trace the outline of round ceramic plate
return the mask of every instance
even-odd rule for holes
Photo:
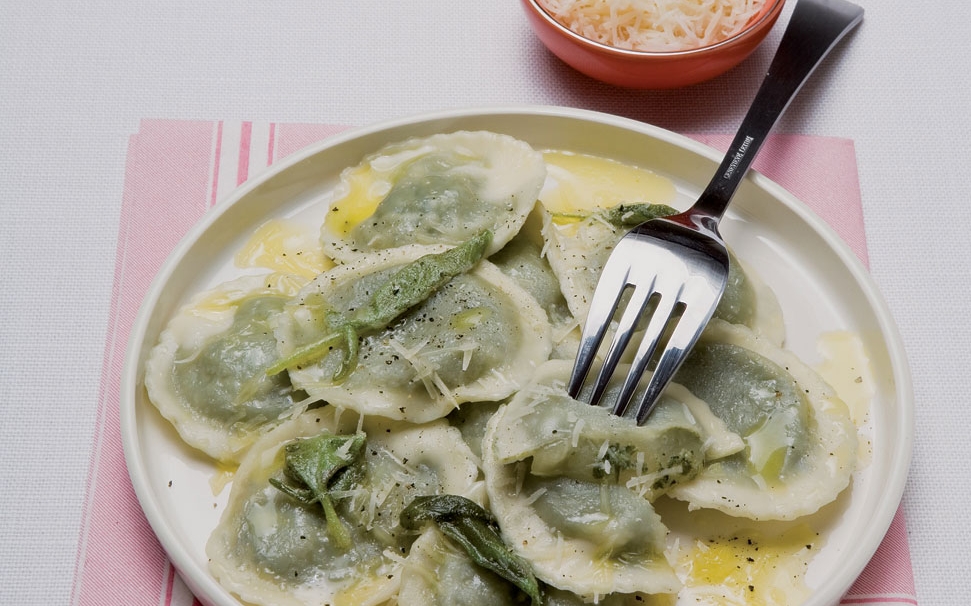
[[[568,150],[612,158],[644,167],[671,179],[677,187],[679,207],[686,207],[701,191],[722,158],[715,150],[665,130],[613,116],[564,108],[529,107],[442,112],[380,124],[343,133],[293,155],[246,184],[204,218],[171,253],[145,299],[132,332],[121,388],[121,420],[126,459],[137,496],[156,535],[189,588],[204,602],[213,605],[238,605],[238,601],[218,584],[208,572],[204,546],[223,509],[229,488],[216,492],[211,481],[220,472],[212,462],[185,445],[147,399],[143,381],[144,361],[167,321],[190,296],[233,275],[232,254],[267,219],[319,214],[341,171],[387,143],[454,130],[489,130],[513,135],[540,149]],[[777,292],[786,321],[787,347],[813,366],[821,360],[816,346],[822,336],[836,333],[857,335],[868,358],[874,387],[862,433],[869,445],[864,464],[835,505],[828,508],[823,546],[810,564],[805,580],[813,594],[806,604],[821,606],[837,603],[873,555],[893,519],[903,488],[910,458],[912,402],[911,383],[899,335],[883,301],[863,265],[833,231],[805,205],[770,180],[753,172],[743,185],[721,227],[726,241]]]

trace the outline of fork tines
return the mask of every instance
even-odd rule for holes
[[[724,290],[711,283],[711,272],[706,270],[712,263],[709,251],[700,252],[691,247],[679,247],[673,251],[671,241],[651,242],[650,254],[645,256],[645,238],[627,238],[621,240],[605,265],[590,305],[568,389],[570,395],[593,405],[606,406],[614,415],[631,416],[643,425],[661,394],[708,322]],[[612,379],[631,349],[634,335],[644,330],[620,390]],[[586,379],[601,351],[606,335],[612,329],[614,335],[602,356],[603,362],[592,385],[584,389]],[[636,393],[638,404],[631,415],[627,413]],[[639,261],[635,264],[629,261],[635,252]],[[602,402],[609,389],[609,401]]]

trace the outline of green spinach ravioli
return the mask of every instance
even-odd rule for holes
[[[525,143],[507,135],[481,131],[459,131],[390,144],[344,171],[322,227],[321,240],[325,252],[338,262],[348,262],[364,254],[414,244],[456,246],[484,229],[495,234],[488,254],[498,251],[518,232],[535,203],[546,177],[546,166],[541,154]]]
[[[733,433],[737,433],[745,443],[744,449],[729,456],[709,461],[697,477],[672,489],[671,496],[688,502],[690,508],[713,508],[730,515],[761,520],[789,520],[812,513],[833,500],[848,486],[857,461],[857,430],[850,417],[847,406],[821,377],[793,354],[774,345],[745,327],[714,319],[674,379],[705,402]]]
[[[400,606],[522,606],[524,602],[521,595],[506,581],[472,561],[466,552],[456,546],[436,528],[430,527],[412,545],[401,574],[401,583],[396,604]],[[547,586],[544,591],[543,602],[546,606],[583,606],[590,603],[571,592]],[[600,598],[597,604],[601,606],[641,606],[652,603],[648,595],[635,593],[626,594],[614,593]]]
[[[410,425],[376,418],[362,419],[352,414],[339,415],[333,407],[308,411],[275,429],[252,447],[235,476],[227,507],[206,546],[211,571],[220,583],[247,602],[293,606],[321,605],[377,606],[397,595],[403,562],[415,537],[401,528],[398,514],[419,495],[451,494],[476,496],[479,471],[471,454],[463,445],[459,432],[442,421],[426,425]],[[322,436],[329,437],[361,437],[363,446],[354,461],[349,446],[343,445],[324,455],[349,464],[329,487],[330,510],[318,502],[306,502],[277,487],[286,483],[288,446]]]
[[[652,204],[618,205],[598,210],[581,217],[558,217],[544,210],[543,236],[545,240],[545,255],[559,282],[569,308],[576,318],[586,318],[592,296],[604,266],[614,246],[629,229],[646,220],[676,212],[669,206]],[[746,325],[778,345],[783,344],[785,332],[781,308],[775,295],[767,285],[730,250],[730,272],[726,290],[713,316],[732,323]]]
[[[270,322],[307,280],[283,274],[266,274],[235,279],[199,294],[168,323],[146,364],[145,383],[150,400],[173,425],[186,443],[225,463],[238,463],[247,448],[263,433],[289,415],[299,401],[307,397],[293,388],[287,375],[268,376],[265,371],[278,358],[276,341]]]
[[[639,428],[633,420],[612,416],[606,409],[594,407],[570,398],[564,389],[570,368],[569,362],[551,361],[538,370],[535,380],[495,414],[489,422],[482,443],[483,468],[491,507],[502,524],[503,536],[516,553],[531,562],[538,577],[551,586],[571,592],[587,600],[614,593],[676,593],[681,584],[665,555],[667,530],[650,501],[697,474],[704,463],[705,431],[682,403],[669,399],[661,404],[646,425]]]
[[[537,366],[549,357],[551,349],[549,320],[532,296],[488,261],[480,261],[470,272],[453,277],[422,302],[402,314],[386,327],[360,336],[356,363],[341,380],[336,380],[347,352],[336,346],[319,360],[289,370],[291,381],[313,397],[354,411],[421,423],[445,416],[464,402],[501,401],[527,382]],[[326,272],[305,288],[278,316],[276,332],[283,356],[331,331],[327,318],[342,317],[366,306],[374,293],[404,266],[444,248],[415,245],[397,250],[394,254],[376,254]]]

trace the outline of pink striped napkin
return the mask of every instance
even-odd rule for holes
[[[143,605],[188,606],[200,603],[179,579],[143,515],[130,484],[121,445],[118,397],[125,345],[141,301],[160,265],[185,232],[210,208],[241,183],[286,155],[344,129],[338,126],[272,123],[144,120],[129,143],[111,310],[104,356],[96,438],[87,480],[88,490],[78,551],[72,603],[81,606]],[[865,262],[866,248],[853,142],[844,139],[778,135],[769,140],[754,167],[799,197],[826,219]],[[904,518],[899,511],[878,553],[841,603],[848,605],[917,604]],[[730,141],[727,135],[704,135],[698,140],[724,150]]]

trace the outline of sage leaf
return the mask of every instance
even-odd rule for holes
[[[611,224],[618,227],[633,227],[651,219],[677,214],[677,210],[667,205],[659,204],[635,203],[637,204],[622,204],[600,211],[602,218]]]
[[[464,243],[440,253],[434,253],[423,256],[393,272],[384,283],[377,288],[366,305],[358,309],[346,319],[334,315],[328,320],[328,332],[319,340],[299,348],[267,369],[267,375],[273,375],[288,369],[312,363],[324,356],[336,346],[344,345],[344,356],[338,369],[332,379],[338,383],[348,376],[356,368],[358,353],[358,339],[363,334],[382,330],[403,314],[430,297],[435,291],[455,277],[469,271],[484,257],[492,238],[492,232],[487,230],[479,233]]]
[[[425,523],[432,522],[448,537],[460,545],[475,563],[494,572],[515,585],[530,597],[532,605],[542,605],[542,597],[539,585],[528,562],[511,551],[503,542],[497,522],[491,513],[469,499],[455,495],[417,496],[400,514],[400,525],[407,530],[420,530]]]
[[[492,239],[491,231],[483,231],[462,244],[443,252],[423,256],[395,272],[373,293],[368,305],[356,311],[349,321],[359,330],[381,330],[408,310],[424,301],[438,289],[453,278],[469,271],[482,259]]]
[[[285,445],[283,479],[270,478],[269,483],[291,497],[308,506],[319,503],[323,509],[329,535],[339,548],[346,549],[351,545],[350,534],[336,512],[331,492],[350,468],[359,460],[364,450],[365,435],[361,433],[350,435],[337,435],[323,433],[313,437],[295,440]]]
[[[346,336],[345,332],[330,332],[322,338],[312,343],[298,348],[286,357],[281,359],[266,369],[266,375],[272,376],[289,369],[309,364],[324,356],[335,346],[341,343]]]
[[[571,220],[585,220],[591,217],[597,217],[601,220],[617,228],[631,228],[651,219],[677,214],[679,211],[667,205],[647,203],[623,203],[615,206],[586,213],[553,213],[553,218]]]

